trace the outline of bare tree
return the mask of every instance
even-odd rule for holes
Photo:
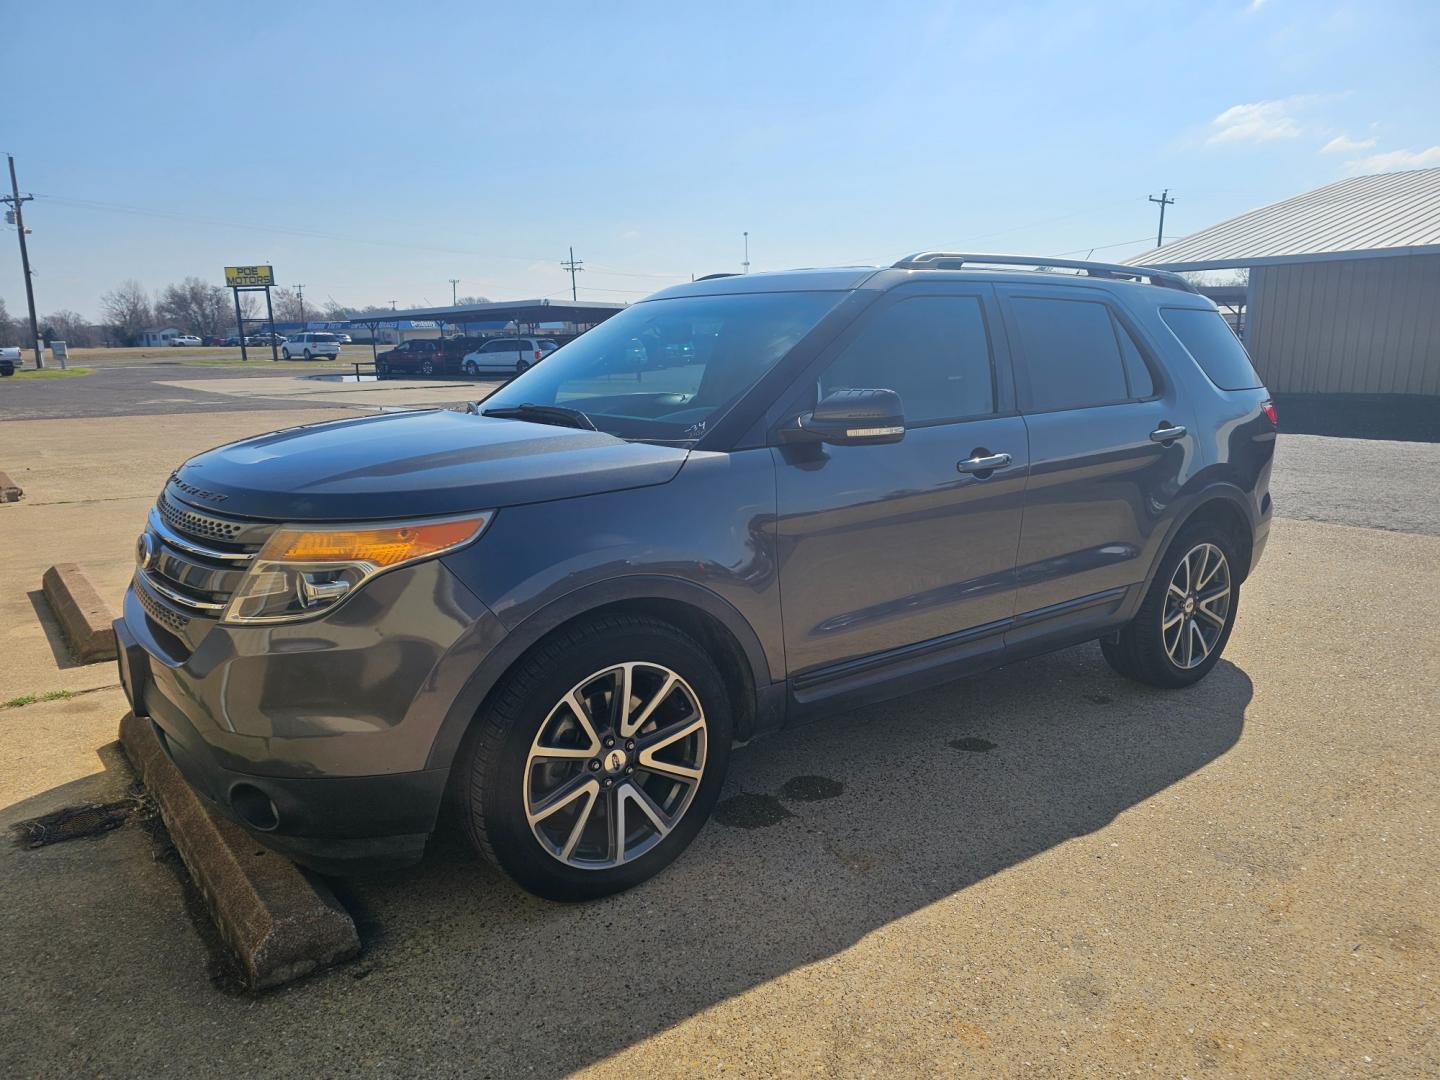
[[[275,320],[282,322],[298,322],[319,316],[321,313],[315,304],[305,305],[299,295],[292,288],[276,287],[271,290],[271,299]]]
[[[180,329],[204,338],[221,336],[233,318],[233,306],[229,290],[192,276],[179,283],[166,286],[159,295],[155,309],[162,321],[172,322]]]
[[[148,294],[143,286],[137,281],[130,279],[101,296],[101,308],[102,322],[111,329],[115,339],[120,345],[134,345],[139,341],[142,333],[155,322],[155,313]]]
[[[70,346],[80,348],[93,346],[99,343],[99,332],[78,312],[62,309],[43,317],[40,321],[42,328],[50,330],[52,338],[64,341]]]
[[[0,297],[0,343],[11,344],[19,340],[19,325],[9,317],[4,300]]]

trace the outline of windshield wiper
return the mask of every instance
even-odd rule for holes
[[[591,419],[582,411],[564,406],[523,403],[517,406],[496,408],[481,411],[481,415],[489,417],[518,419],[595,431],[599,430]]]

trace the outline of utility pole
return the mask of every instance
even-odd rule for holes
[[[743,272],[748,274],[750,269],[750,261],[748,255],[748,231],[743,232],[744,242],[744,249]]]
[[[30,328],[30,342],[35,354],[35,365],[37,369],[44,368],[43,349],[40,340],[33,290],[32,274],[29,261],[22,207],[23,202],[34,200],[32,195],[20,196],[13,155],[7,155],[13,195],[0,200],[9,203],[19,239],[23,276],[25,285]]]
[[[1174,204],[1175,200],[1168,197],[1168,187],[1162,191],[1162,197],[1148,196],[1148,201],[1159,204],[1160,208],[1156,247],[1163,247],[1163,238],[1165,211],[1166,206]]]
[[[569,260],[561,263],[562,268],[568,270],[572,279],[572,302],[578,302],[577,288],[575,274],[583,270],[583,262],[576,259],[574,255],[573,246],[569,247]]]
[[[452,285],[452,307],[458,306],[457,289],[460,279],[448,279],[450,284]]]
[[[304,313],[303,294],[303,289],[305,286],[303,283],[292,286],[296,291],[299,305],[300,317],[300,321],[302,325],[306,322]]]
[[[396,310],[398,301],[392,298],[389,302],[390,302],[392,307],[392,311]]]

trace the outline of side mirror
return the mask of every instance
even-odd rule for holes
[[[825,396],[811,413],[803,414],[791,425],[781,431],[782,441],[789,443],[811,443],[822,442],[834,445],[852,445],[894,443],[902,440],[906,429],[901,399],[895,391],[887,389],[851,389],[835,391]]]

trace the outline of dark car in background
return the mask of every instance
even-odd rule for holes
[[[1099,263],[923,252],[890,266],[747,275],[676,286],[630,306],[508,383],[469,414],[443,410],[363,416],[265,434],[196,456],[174,472],[150,514],[116,632],[124,690],[193,788],[264,843],[326,873],[400,864],[420,858],[448,792],[476,850],[532,892],[563,901],[605,895],[648,879],[687,847],[718,800],[733,742],[1089,640],[1117,672],[1158,689],[1189,686],[1214,669],[1234,627],[1240,594],[1268,539],[1276,416],[1267,391],[1216,306],[1174,273]],[[1153,698],[1158,723],[1172,706]]]

